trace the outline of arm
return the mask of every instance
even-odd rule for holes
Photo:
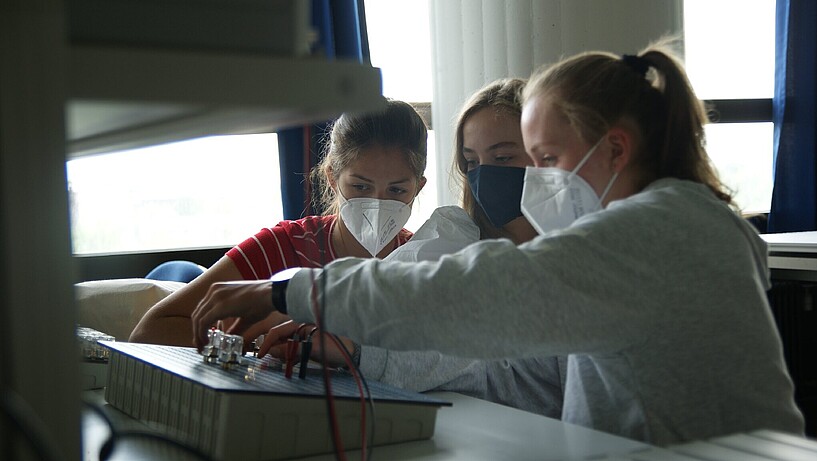
[[[560,369],[558,359],[553,357],[485,361],[448,356],[432,351],[397,351],[362,345],[360,369],[366,378],[402,388],[422,392],[435,390],[456,392],[555,418],[561,418],[563,395]]]
[[[211,285],[215,282],[235,280],[242,280],[243,278],[230,258],[224,256],[201,275],[179,290],[159,302],[149,309],[134,329],[129,338],[130,342],[156,343],[173,345],[190,346],[192,334],[191,319],[192,313]]]
[[[485,388],[484,363],[478,360],[448,356],[432,351],[397,351],[363,345],[361,351],[359,369],[367,379],[371,379],[395,386],[420,392],[434,390],[470,391],[471,396],[482,397]],[[445,385],[455,380],[459,380],[461,385],[450,387]]]

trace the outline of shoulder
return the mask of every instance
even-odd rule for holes
[[[309,216],[296,220],[287,220],[279,222],[272,230],[284,233],[289,236],[300,236],[306,234],[327,233],[337,218],[333,215],[327,216]]]
[[[414,234],[410,231],[404,228],[402,229],[401,229],[397,236],[398,241],[398,245],[402,245],[409,241],[413,236]]]

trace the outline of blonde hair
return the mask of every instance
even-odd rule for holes
[[[636,56],[620,57],[611,53],[595,52],[582,53],[551,66],[540,68],[531,78],[523,93],[523,104],[535,97],[544,97],[559,109],[585,142],[593,143],[615,124],[622,122],[633,122],[637,128],[637,146],[632,165],[637,168],[638,190],[658,179],[668,177],[694,181],[708,186],[717,197],[728,204],[732,204],[732,194],[720,180],[706,151],[704,125],[709,120],[704,104],[696,97],[680,61],[671,50],[672,39],[664,39],[649,46]]]
[[[457,118],[455,137],[455,143],[451,177],[457,184],[462,192],[460,199],[461,206],[475,222],[480,230],[481,238],[493,238],[510,237],[503,229],[493,226],[479,204],[475,200],[467,178],[468,165],[463,153],[464,142],[463,135],[464,125],[471,116],[483,109],[490,108],[517,118],[521,118],[522,100],[522,90],[525,85],[525,80],[516,78],[505,78],[491,82],[475,93],[465,102]]]
[[[375,145],[387,148],[396,147],[403,152],[418,183],[422,179],[427,163],[427,127],[417,111],[408,103],[387,98],[386,108],[379,112],[360,115],[344,114],[333,123],[330,136],[325,145],[323,159],[311,172],[312,183],[319,191],[314,204],[316,208],[323,209],[323,215],[337,214],[339,209],[339,200],[328,179],[331,175],[336,179],[344,169],[359,158],[361,150]]]

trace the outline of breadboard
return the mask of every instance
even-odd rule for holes
[[[333,452],[322,373],[321,369],[309,369],[305,378],[285,378],[279,359],[244,357],[241,365],[226,369],[216,363],[208,363],[192,348],[102,341],[102,345],[111,350],[105,399],[111,405],[170,437],[194,447],[218,460],[273,460],[329,453]],[[367,443],[379,445],[431,438],[434,432],[437,409],[450,403],[424,395],[367,380],[375,408],[374,434],[367,428],[367,436],[374,438]],[[331,371],[331,383],[340,434],[345,449],[361,448],[361,409],[360,392],[352,376],[343,371]],[[367,425],[372,415],[367,413]]]

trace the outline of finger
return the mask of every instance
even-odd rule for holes
[[[252,327],[252,324],[248,322],[243,318],[239,318],[234,320],[230,326],[224,332],[231,335],[243,335],[242,333]]]
[[[259,357],[263,357],[271,348],[279,344],[283,343],[295,333],[300,325],[290,320],[270,329],[265,336],[264,340],[259,349]]]
[[[193,335],[193,343],[200,352],[206,343],[206,335],[203,335],[200,326],[200,317],[203,315],[205,306],[208,306],[211,295],[211,291],[212,287],[210,287],[205,295],[200,302],[199,302],[191,315],[191,320]]]

